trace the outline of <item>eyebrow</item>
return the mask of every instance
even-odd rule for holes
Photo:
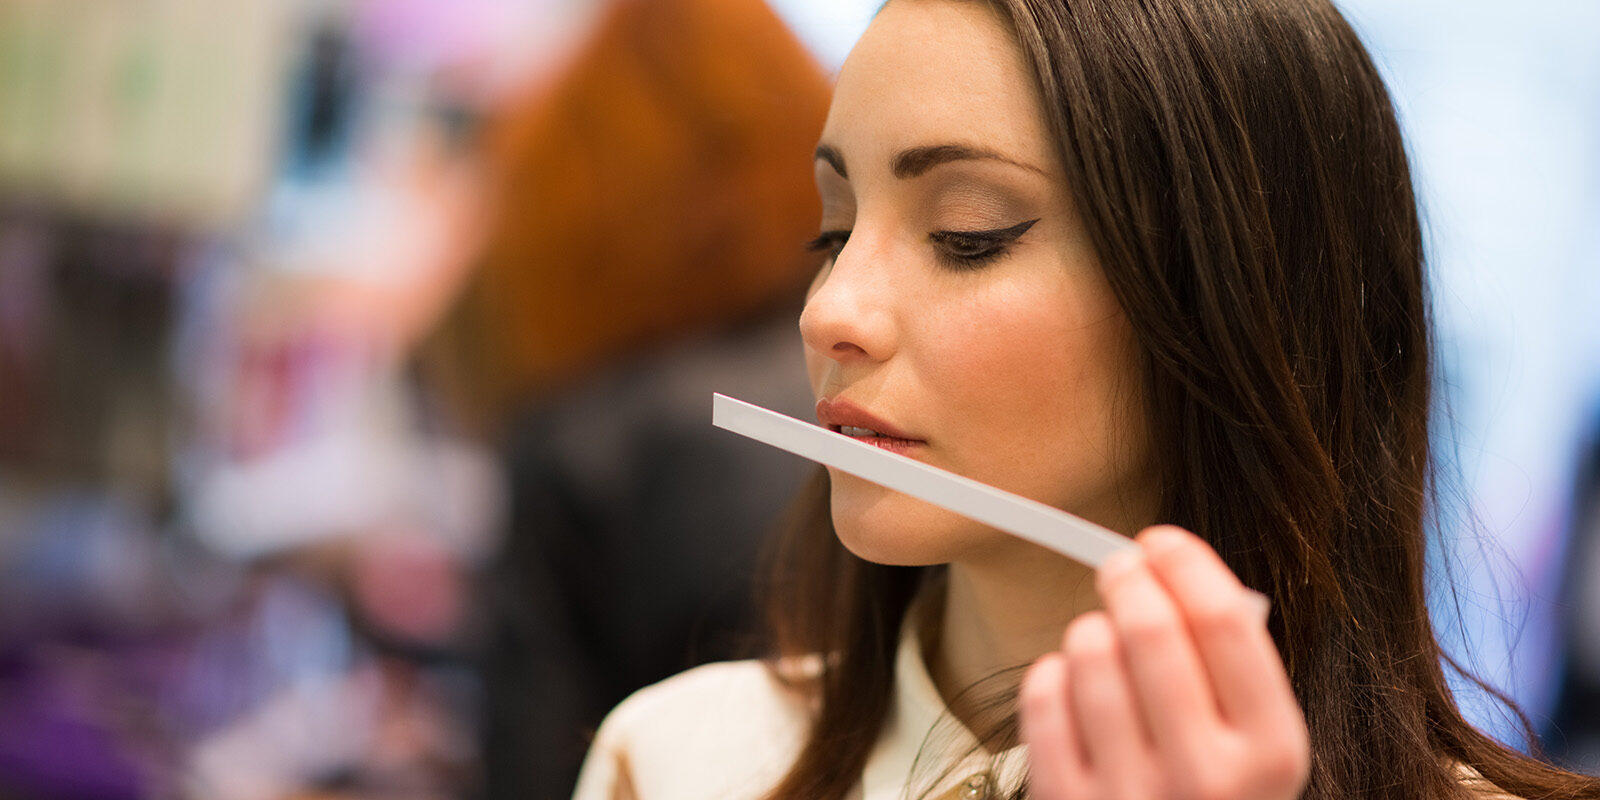
[[[1036,166],[1010,158],[993,150],[961,144],[943,144],[910,148],[897,153],[891,161],[891,171],[894,176],[901,179],[907,179],[919,177],[937,166],[955,161],[974,160],[998,161],[1048,177],[1048,173]],[[842,177],[849,178],[845,163],[841,154],[831,146],[824,144],[816,148],[815,159],[825,161]]]
[[[848,172],[842,155],[833,147],[822,143],[816,149],[814,156],[815,160],[820,160],[829,164],[841,177],[848,178]]]

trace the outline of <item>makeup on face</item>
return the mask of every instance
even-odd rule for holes
[[[714,425],[929,502],[1047,548],[1094,568],[1113,553],[1133,547],[1131,540],[1077,516],[914,460],[895,457],[903,454],[886,447],[864,448],[858,436],[832,436],[824,429],[721,394],[713,394],[713,421]],[[819,415],[847,417],[859,411],[843,403],[825,405],[819,401]]]
[[[926,441],[887,421],[845,398],[836,396],[819,398],[816,406],[817,417],[822,427],[876,447],[903,455],[913,455],[919,448],[927,446]]]
[[[882,454],[893,452],[1077,515],[1114,530],[1134,531],[1151,517],[1140,399],[1123,388],[1137,383],[1137,347],[1075,213],[1067,179],[1024,60],[1005,28],[987,9],[969,4],[890,4],[882,10],[840,74],[830,115],[816,151],[815,175],[822,204],[821,234],[812,244],[825,258],[799,321],[807,367],[821,419],[852,447]],[[1033,557],[1016,540],[939,507],[840,471],[829,485],[834,530],[853,554],[878,563],[907,565]],[[860,415],[839,412],[843,400],[857,405]]]
[[[1047,182],[1034,170],[999,154],[976,157],[939,157],[939,153],[966,152],[967,148],[951,145],[908,149],[896,159],[892,170],[897,177],[893,213],[886,215],[899,228],[897,234],[911,239],[927,239],[939,264],[956,273],[978,269],[1004,254],[1007,248],[1040,221],[1048,203],[1047,189],[1026,187],[1029,182]],[[840,170],[844,168],[843,157],[836,148],[825,145],[818,148],[817,179],[823,206],[821,233],[807,248],[837,259],[856,225],[857,198]]]

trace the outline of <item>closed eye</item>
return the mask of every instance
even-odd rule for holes
[[[825,253],[830,260],[837,259],[848,240],[851,232],[847,230],[830,230],[821,232],[818,236],[806,243],[805,249],[812,252]]]
[[[1039,218],[1001,229],[970,231],[937,231],[929,234],[941,263],[948,268],[959,271],[976,269],[1005,255],[1010,245],[1037,223]]]

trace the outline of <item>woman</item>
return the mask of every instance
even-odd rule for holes
[[[823,231],[814,244],[829,255],[800,320],[820,421],[852,436],[1060,507],[1137,537],[1138,550],[1095,573],[1065,559],[848,475],[833,474],[779,549],[772,607],[780,660],[704,667],[642,692],[618,708],[598,734],[579,797],[990,797],[1030,791],[1037,797],[1463,797],[1503,791],[1526,797],[1600,796],[1596,782],[1538,764],[1482,736],[1454,708],[1423,600],[1423,516],[1428,475],[1429,346],[1418,220],[1402,143],[1384,87],[1355,36],[1330,4],[1308,0],[1091,2],[892,0],[877,17],[843,68],[816,157]],[[1020,702],[1029,758],[1017,747],[1015,684],[1033,662]],[[1246,589],[1269,596],[1270,616]]]

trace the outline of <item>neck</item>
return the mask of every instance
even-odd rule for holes
[[[941,612],[931,623],[924,637],[927,668],[933,681],[953,714],[977,734],[989,728],[1012,711],[1008,704],[997,713],[984,710],[981,699],[1000,689],[1014,691],[1022,676],[1020,671],[1004,672],[1001,682],[987,682],[976,691],[961,694],[975,685],[1010,669],[1027,665],[1044,653],[1059,648],[1063,630],[1076,615],[1099,606],[1092,569],[1028,544],[989,561],[950,563]]]

